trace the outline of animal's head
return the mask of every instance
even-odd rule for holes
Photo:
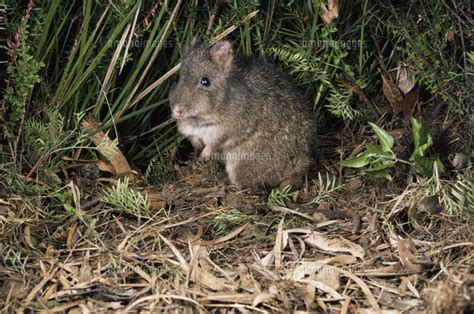
[[[192,117],[203,118],[211,116],[222,108],[225,101],[228,82],[228,74],[232,68],[234,55],[230,41],[220,41],[211,47],[199,39],[195,39],[185,53],[182,59],[179,76],[171,88],[169,100],[170,101],[172,116],[175,120],[180,120]]]

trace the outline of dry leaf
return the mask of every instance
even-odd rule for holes
[[[330,265],[348,265],[355,264],[357,261],[356,257],[351,255],[339,255],[320,261],[320,262],[326,263]]]
[[[286,274],[285,278],[291,280],[296,281],[312,275],[314,274],[322,268],[325,264],[320,262],[316,262],[302,261],[300,264],[291,271]]]
[[[322,17],[326,24],[331,24],[333,20],[337,18],[339,15],[339,10],[338,1],[336,0],[328,0],[328,6],[326,7],[325,3],[321,2],[320,6]]]
[[[342,237],[334,238],[331,239],[318,232],[312,232],[312,234],[306,237],[305,241],[308,245],[319,248],[326,251],[333,252],[347,252],[353,255],[362,259],[365,255],[364,250],[361,246],[357,245]]]
[[[413,110],[419,98],[419,87],[414,87],[409,93],[405,95],[401,104],[401,111],[403,114],[403,118],[405,122],[409,122],[412,116]]]
[[[285,278],[287,279],[296,281],[305,277],[314,275],[319,272],[327,266],[325,265],[348,265],[356,263],[357,261],[356,257],[349,255],[340,255],[326,259],[313,262],[314,261],[303,261],[297,266],[292,270],[286,274]],[[326,268],[327,270],[331,268]]]
[[[88,117],[81,122],[82,126],[91,133],[91,138],[92,142],[96,145],[101,155],[105,157],[113,166],[118,177],[119,176],[126,176],[131,179],[135,179],[135,174],[125,157],[115,143],[102,131],[97,131],[99,128],[99,123],[92,118],[93,117]]]
[[[238,267],[238,271],[239,281],[238,286],[242,289],[246,290],[250,292],[255,292],[256,290],[256,283],[249,271],[248,267],[244,264],[240,264]]]
[[[210,293],[203,297],[202,300],[211,301],[226,302],[237,303],[248,304],[252,304],[252,303],[256,296],[255,294],[236,293],[234,292],[219,292],[215,293]]]
[[[401,104],[403,100],[403,96],[399,89],[398,88],[390,79],[390,78],[387,73],[385,73],[380,69],[379,68],[379,72],[382,78],[383,84],[383,92],[386,98],[392,107],[393,111],[396,112],[400,112],[401,108]]]
[[[151,193],[147,193],[149,198],[150,204],[150,209],[153,210],[158,210],[166,208],[167,204],[165,200],[162,199],[161,194],[162,193],[154,192],[149,192]]]
[[[316,295],[316,288],[310,285],[305,285],[300,289],[304,290],[302,292],[304,302],[307,308],[309,309],[313,303]]]
[[[329,286],[321,282],[316,280],[311,280],[303,279],[298,281],[300,283],[304,283],[312,286],[330,295],[331,297],[339,299],[343,298],[341,294],[339,294],[336,290]]]
[[[92,278],[92,268],[90,264],[90,252],[91,251],[87,250],[85,255],[83,259],[79,274],[79,281],[82,282],[89,282]]]
[[[409,242],[405,240],[398,238],[397,239],[397,240],[399,255],[400,260],[403,265],[407,270],[417,272],[421,270],[421,266],[412,262],[415,258],[409,247]]]
[[[273,289],[269,289],[270,291],[270,293],[261,293],[255,296],[254,300],[252,301],[252,305],[255,306],[256,306],[263,303],[268,302],[272,300],[276,297],[276,293],[271,290]]]
[[[71,228],[70,228],[68,232],[67,239],[66,244],[67,242],[67,247],[70,251],[72,249],[75,243],[74,244],[74,240],[77,240],[77,237],[75,237],[78,223],[74,223]]]
[[[320,269],[314,277],[314,280],[321,282],[337,291],[340,287],[340,277],[339,272],[338,272],[331,266],[324,266],[324,267]]]
[[[389,310],[385,309],[381,310],[382,309],[369,309],[361,308],[357,310],[357,313],[360,314],[399,314],[403,313],[397,310]]]
[[[285,248],[288,240],[288,233],[284,232],[283,231],[283,225],[284,219],[281,219],[281,220],[278,227],[276,236],[275,245],[273,251],[275,258],[275,266],[277,269],[281,267],[282,263],[282,258],[283,260],[282,253],[283,249]]]
[[[397,68],[396,83],[397,86],[400,91],[405,95],[406,95],[413,89],[415,85],[413,75],[413,73],[403,65],[399,64]]]
[[[408,289],[416,298],[420,299],[420,294],[416,289],[414,284],[412,284],[411,280],[413,280],[416,284],[417,279],[417,275],[414,275],[410,276],[402,276],[401,279],[401,283],[399,287],[399,290],[406,293]]]
[[[228,241],[233,238],[240,234],[243,231],[249,228],[250,226],[250,224],[245,224],[243,225],[238,227],[234,230],[228,234],[220,238],[210,241],[205,242],[204,244],[207,245],[214,245]]]
[[[82,218],[83,216],[81,210],[81,205],[80,203],[81,195],[79,187],[75,184],[74,180],[71,180],[68,185],[71,189],[73,195],[73,199],[77,215]]]
[[[363,95],[363,91],[361,90],[359,86],[355,85],[352,84],[344,80],[341,81],[341,82],[343,86],[352,92],[357,94],[359,95]]]
[[[214,290],[235,290],[237,287],[227,282],[222,278],[218,278],[209,272],[205,271],[198,267],[193,269],[192,273],[191,278],[196,284],[201,285]]]
[[[33,243],[31,236],[31,227],[28,225],[26,225],[24,231],[24,238],[27,245],[32,249],[36,249]]]
[[[179,266],[183,271],[187,273],[191,270],[191,279],[196,283],[215,290],[234,290],[236,287],[228,282],[222,278],[218,278],[209,272],[202,270],[202,268],[197,265],[192,269],[190,269],[190,265],[186,262],[186,260],[181,253],[167,238],[160,234],[158,234],[160,237],[166,244],[171,249],[178,260]]]
[[[116,171],[114,167],[110,162],[102,160],[98,160],[97,162],[96,160],[96,165],[99,170],[103,172],[105,172],[113,174],[115,176],[117,175]]]

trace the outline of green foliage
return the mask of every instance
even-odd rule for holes
[[[439,172],[442,172],[444,168],[439,158],[431,157],[427,157],[426,154],[429,148],[432,146],[433,142],[431,135],[428,133],[428,129],[425,122],[421,120],[419,121],[412,117],[412,124],[414,144],[414,149],[413,153],[410,158],[410,160],[415,162],[416,170],[418,173],[425,177],[431,177],[433,174],[434,164],[436,163]]]
[[[415,70],[417,83],[428,90],[434,95],[440,96],[443,100],[449,104],[453,111],[460,113],[470,111],[469,101],[474,96],[474,89],[468,77],[472,69],[464,58],[470,59],[468,55],[463,55],[462,50],[469,51],[469,34],[472,30],[471,19],[460,12],[470,12],[472,5],[470,0],[461,0],[449,5],[444,1],[418,0],[408,7],[404,2],[394,6],[389,2],[381,7],[394,18],[384,19],[383,25],[387,27],[387,34],[392,44],[395,44],[394,55]]]
[[[331,114],[341,118],[345,121],[351,121],[355,119],[360,116],[360,112],[354,109],[351,105],[351,101],[353,97],[352,92],[348,90],[344,90],[337,88],[331,90],[330,95],[327,100],[327,104],[325,106]]]
[[[366,150],[355,157],[342,161],[341,165],[345,167],[358,168],[364,168],[361,173],[377,177],[383,177],[389,180],[393,179],[387,170],[391,168],[398,162],[409,163],[408,162],[398,158],[392,150],[394,143],[393,137],[386,131],[373,123],[369,123],[378,140],[379,144],[375,145],[370,143],[366,143]],[[413,153],[410,160],[414,162],[415,167],[418,173],[423,176],[429,178],[433,176],[434,164],[436,161],[439,173],[444,170],[443,166],[439,159],[426,156],[427,150],[432,146],[433,142],[425,123],[414,118],[412,118],[413,137],[415,145]]]
[[[141,193],[129,187],[129,181],[126,177],[117,181],[117,185],[106,189],[100,200],[104,203],[117,207],[122,210],[129,214],[139,217],[149,217],[150,202],[147,194]]]
[[[74,119],[68,129],[63,117],[58,110],[52,107],[46,110],[43,119],[31,118],[25,123],[25,139],[28,149],[29,159],[37,164],[40,174],[50,179],[54,182],[60,181],[55,174],[60,168],[62,157],[76,149],[81,148],[88,150],[93,148],[86,145],[89,140],[89,136],[85,130],[81,127],[80,123],[84,116],[82,113],[74,113]]]
[[[373,123],[369,123],[372,129],[375,133],[379,143],[378,145],[367,143],[366,146],[366,150],[355,157],[342,161],[341,165],[345,167],[360,168],[368,167],[364,169],[362,173],[378,177],[383,177],[389,180],[393,179],[387,170],[392,167],[393,167],[397,159],[392,150],[394,142],[392,136],[387,132]]]
[[[268,49],[269,56],[283,63],[288,70],[290,75],[295,79],[296,83],[305,88],[306,94],[315,93],[315,107],[324,102],[324,107],[333,115],[340,118],[346,122],[354,120],[360,116],[360,112],[353,107],[355,98],[352,92],[339,86],[343,78],[349,77],[356,81],[353,67],[344,61],[349,54],[349,48],[336,38],[338,31],[336,24],[326,25],[320,24],[318,30],[318,39],[312,39],[308,38],[306,46],[285,44]],[[314,35],[315,30],[311,30]]]
[[[258,220],[258,215],[253,215],[245,214],[237,209],[233,208],[226,209],[228,210],[218,212],[214,217],[214,233],[217,237],[222,236],[226,234],[232,229],[244,224],[253,222]]]
[[[454,214],[466,214],[472,223],[474,219],[474,186],[473,173],[472,169],[468,169],[462,173],[458,174],[455,180],[443,182],[441,189],[443,195],[442,200],[443,204],[449,213]]]
[[[289,70],[289,74],[293,76],[298,84],[305,85],[313,83],[316,81],[320,84],[329,85],[331,84],[330,75],[324,70],[321,59],[309,54],[305,51],[288,45],[284,45],[279,47],[271,47],[268,52],[270,56],[276,58],[284,64]]]
[[[17,272],[24,273],[26,272],[26,266],[28,262],[28,257],[19,252],[12,247],[4,244],[0,242],[0,253],[1,259],[0,265],[5,268],[10,269]]]
[[[145,181],[150,185],[154,185],[162,183],[172,178],[173,174],[169,172],[167,168],[162,154],[158,153],[155,157],[151,159],[146,169],[144,176]]]
[[[45,65],[41,62],[38,62],[33,56],[30,51],[31,49],[29,41],[28,19],[24,17],[21,21],[17,34],[18,35],[16,43],[18,45],[14,52],[12,52],[13,56],[7,68],[8,79],[8,83],[3,100],[8,110],[7,122],[8,130],[13,134],[24,116],[26,111],[26,106],[30,99],[31,94],[35,84],[41,82],[38,71]]]
[[[335,198],[336,192],[344,188],[344,184],[340,183],[336,176],[326,173],[326,176],[322,176],[320,172],[318,174],[318,178],[313,180],[315,187],[315,196],[306,204],[318,204],[329,200]]]
[[[268,197],[268,203],[272,205],[276,205],[284,207],[286,207],[286,202],[291,199],[291,186],[288,185],[282,189],[273,189]]]

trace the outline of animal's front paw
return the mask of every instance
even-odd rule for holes
[[[206,145],[201,153],[200,159],[203,160],[209,160],[211,159],[212,151],[209,145],[207,145],[207,147]]]

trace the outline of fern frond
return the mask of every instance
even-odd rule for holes
[[[346,121],[352,121],[357,117],[361,115],[360,112],[355,109],[351,106],[352,92],[346,89],[340,90],[342,89],[332,89],[329,97],[325,106],[328,110],[330,112],[334,115],[341,118]]]
[[[472,177],[472,171],[468,170],[463,175],[459,175],[457,179],[453,182],[448,182],[448,184],[443,187],[443,204],[448,212],[452,214],[461,214],[463,211],[471,215],[474,215],[474,183]]]
[[[294,48],[288,45],[284,45],[277,47],[273,47],[269,49],[268,54],[282,62],[289,70],[289,74],[295,77],[296,81],[300,84],[313,83],[317,81],[325,85],[330,85],[330,75],[325,71],[321,65],[321,59],[309,54],[302,50]]]
[[[311,204],[320,203],[331,199],[335,197],[336,192],[344,187],[344,184],[340,183],[336,176],[326,173],[326,176],[322,176],[321,173],[318,173],[318,178],[313,180],[315,187],[315,197],[309,202],[307,204]]]

